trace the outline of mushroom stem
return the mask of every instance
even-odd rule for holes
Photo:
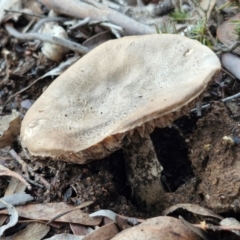
[[[149,135],[142,138],[136,130],[130,138],[130,145],[123,147],[123,151],[125,159],[126,172],[128,180],[132,190],[132,196],[138,206],[142,209],[150,210],[160,204],[162,199],[164,195],[164,190],[160,179],[162,169],[163,169],[158,160],[156,154],[153,144]]]

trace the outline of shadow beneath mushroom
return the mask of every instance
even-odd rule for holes
[[[193,170],[192,172],[191,162],[189,161],[188,154],[189,154],[188,145],[185,140],[185,136],[181,136],[178,130],[174,128],[165,128],[161,129],[157,128],[151,135],[152,140],[154,144],[156,150],[157,156],[163,168],[161,179],[163,184],[165,192],[172,192],[176,191],[178,187],[179,187],[190,179],[194,177]],[[187,120],[185,116],[185,130],[187,127],[189,132],[193,131],[192,130],[192,126],[188,123],[192,122],[193,123],[196,121],[192,119],[188,119]]]

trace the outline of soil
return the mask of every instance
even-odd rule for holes
[[[161,209],[151,212],[147,212],[137,207],[131,196],[132,192],[127,182],[123,154],[121,149],[103,159],[94,161],[85,165],[79,165],[48,159],[38,159],[33,161],[23,152],[20,141],[16,138],[12,145],[0,150],[0,163],[14,171],[21,171],[21,166],[9,154],[9,149],[14,149],[17,153],[28,165],[31,170],[30,178],[33,182],[30,194],[35,197],[34,202],[39,203],[46,203],[65,202],[78,205],[86,201],[94,201],[92,205],[83,210],[89,213],[101,209],[107,209],[128,217],[141,218],[145,219],[151,217],[162,215],[162,211],[171,206],[181,203],[197,204],[224,216],[235,216],[239,221],[240,203],[240,127],[239,122],[240,118],[239,99],[234,99],[224,104],[219,100],[239,92],[240,86],[239,81],[223,72],[222,78],[214,81],[205,93],[204,102],[211,102],[211,106],[202,112],[202,116],[198,117],[194,111],[176,121],[169,127],[161,129],[155,129],[151,136],[159,160],[164,169],[162,173],[162,182],[166,193]],[[2,53],[0,74],[1,78],[0,87],[0,103],[1,117],[11,113],[12,109],[17,109],[23,118],[27,110],[22,105],[23,100],[35,101],[53,80],[56,77],[49,76],[37,81],[38,78],[60,64],[47,59],[41,52],[40,48],[36,50],[27,41],[22,41],[8,35],[2,27],[0,41]],[[87,33],[84,37],[80,36],[78,42],[83,43],[89,35],[94,35],[104,30],[96,25],[82,29]],[[4,196],[9,180],[7,176],[0,177],[0,197]],[[26,25],[26,20],[22,15],[15,25],[18,29]],[[75,53],[71,52],[65,55],[64,61],[73,57]],[[70,228],[66,227],[70,233]],[[231,239],[227,237],[222,239]]]
[[[161,210],[179,203],[195,203],[213,210],[216,213],[225,213],[233,211],[239,211],[239,192],[240,184],[239,177],[240,165],[238,160],[240,155],[237,118],[235,119],[231,117],[232,112],[222,102],[214,102],[204,115],[199,121],[196,116],[190,117],[184,117],[177,121],[175,127],[160,129],[155,129],[151,136],[159,159],[164,169],[162,173],[162,180],[166,193],[165,201],[162,203],[163,209],[152,212],[145,212],[137,208],[131,197],[131,190],[127,183],[123,155],[121,149],[104,159],[94,161],[86,165],[78,165],[52,161],[42,161],[39,170],[45,179],[51,182],[51,189],[43,194],[38,194],[38,202],[53,202],[64,201],[78,205],[85,201],[91,200],[95,202],[90,209],[86,209],[86,211],[95,211],[99,209],[108,209],[123,215],[128,216],[144,218],[161,215]],[[186,129],[181,132],[181,128]],[[237,103],[234,104],[238,107]]]

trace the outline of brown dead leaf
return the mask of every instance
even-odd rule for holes
[[[15,138],[20,132],[20,116],[18,112],[14,110],[13,110],[11,115],[7,115],[2,117],[0,117],[0,148],[3,148],[9,145],[13,142]]]
[[[33,200],[34,199],[31,195],[24,192],[19,192],[21,193],[16,193],[11,195],[5,196],[2,198],[0,200],[2,200],[6,202],[15,206],[17,205],[21,205],[25,204],[25,203]],[[5,207],[4,205],[0,203],[0,209],[6,208]]]
[[[7,211],[6,209],[8,216],[9,214],[9,219],[7,223],[7,224],[1,226],[0,229],[0,236],[2,236],[5,230],[6,230],[14,226],[15,226],[18,221],[18,214],[15,208],[10,204],[6,202],[1,199],[0,198],[0,203],[4,205],[7,209]]]
[[[22,0],[23,8],[26,8],[30,10],[35,14],[41,15],[42,13],[43,15],[43,10],[41,9],[41,5],[38,1],[32,0]]]
[[[61,203],[57,203],[35,204],[31,204],[23,206],[20,206],[16,208],[18,212],[19,216],[29,219],[33,219],[47,221],[51,220],[53,217],[63,212],[69,211],[75,208],[74,206],[66,204],[67,203],[59,202]],[[90,226],[95,226],[100,224],[101,220],[101,218],[92,218],[86,213],[84,213],[79,210],[76,210],[71,212],[56,219],[55,221],[58,222],[77,223]],[[6,215],[6,211],[0,211],[0,213],[5,213]]]
[[[14,177],[16,178],[28,187],[28,189],[31,189],[31,186],[22,176],[15,172],[10,170],[2,165],[0,165],[0,176],[9,176]]]
[[[118,232],[119,234],[119,230],[116,224],[112,222],[112,223],[105,225],[90,233],[86,235],[83,239],[84,240],[96,240],[94,239],[103,240],[110,239],[116,235]]]
[[[3,19],[6,14],[7,14],[5,10],[19,10],[21,7],[21,1],[15,0],[4,0],[0,1],[0,21],[1,23]]]
[[[70,227],[72,231],[74,234],[75,235],[84,236],[88,234],[89,232],[87,227],[83,225],[80,224],[70,223]]]
[[[4,240],[24,240],[22,239],[30,240],[28,239],[40,240],[49,232],[50,228],[50,227],[45,224],[35,222],[37,223],[29,223],[25,229],[19,232],[12,236],[6,237],[5,236]]]
[[[186,203],[184,204],[177,204],[168,208],[163,211],[163,215],[165,215],[166,216],[179,209],[184,209],[192,213],[203,216],[216,218],[220,220],[223,219],[220,215],[216,214],[212,211],[206,208],[200,206],[196,204],[190,204]]]
[[[113,237],[112,240],[199,240],[199,236],[198,238],[192,231],[185,227],[183,223],[179,220],[175,218],[171,217],[164,217],[160,216],[162,217],[157,217],[149,219],[142,223],[138,225],[131,228],[125,230]]]
[[[83,46],[88,47],[90,49],[92,49],[105,42],[113,38],[112,37],[112,36],[110,31],[105,31],[100,33],[99,33],[87,39],[83,44]]]
[[[237,24],[233,21],[239,21],[240,19],[240,12],[233,17],[232,17],[228,19],[230,20],[226,21],[217,28],[217,37],[226,47],[230,47],[231,46],[238,40],[238,36],[235,31],[236,25]],[[240,56],[240,47],[238,47],[232,52],[239,54]]]
[[[76,236],[71,234],[65,233],[61,234],[58,234],[50,238],[44,239],[47,240],[82,240],[82,236]]]

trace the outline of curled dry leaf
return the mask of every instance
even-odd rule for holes
[[[169,217],[157,217],[146,220],[145,222],[131,228],[125,230],[121,232],[111,239],[114,240],[199,240],[199,239],[192,231],[185,227],[185,225],[179,220],[175,218]]]
[[[236,78],[240,80],[240,57],[231,53],[224,53],[221,58],[223,67],[236,77]]]
[[[56,222],[67,222],[76,223],[91,226],[96,226],[100,224],[101,220],[101,218],[92,218],[86,213],[84,213],[79,210],[70,211],[75,208],[75,207],[65,203],[61,202],[60,203],[56,203],[36,204],[31,204],[23,206],[19,206],[16,208],[18,212],[19,216],[26,218],[40,220],[48,221],[52,219],[52,217],[57,215],[63,212],[72,211],[67,214],[60,217],[56,219]],[[1,211],[2,214],[5,211]]]
[[[30,195],[23,192],[21,193],[17,193],[7,196],[6,196],[0,199],[3,200],[5,202],[6,202],[14,206],[16,205],[20,205],[24,204],[29,201],[32,201],[34,198]],[[0,209],[5,208],[5,205],[0,203]]]
[[[29,223],[26,228],[20,231],[14,235],[13,236],[5,237],[4,240],[21,240],[23,239],[28,240],[32,239],[36,240],[40,240],[49,232],[50,228],[50,227],[43,223],[40,223],[36,222],[34,223]]]
[[[84,240],[96,240],[94,239],[103,240],[110,239],[116,235],[118,232],[119,234],[119,230],[116,224],[114,223],[110,223],[108,224],[107,224],[86,235],[83,239]]]
[[[220,220],[223,218],[220,215],[216,214],[212,211],[208,209],[195,204],[189,204],[185,203],[187,204],[177,204],[164,210],[163,213],[165,216],[170,214],[180,209],[184,209],[192,213],[203,216],[207,217],[211,217],[216,218]]]
[[[23,7],[28,9],[32,11],[31,12],[37,15],[39,15],[43,14],[43,10],[41,9],[41,5],[38,1],[34,0],[22,0]],[[26,17],[28,17],[27,15]]]
[[[189,222],[185,220],[182,216],[179,216],[179,218],[184,225],[190,230],[195,233],[195,235],[200,237],[201,240],[210,240],[210,239],[206,233],[203,229],[205,229],[204,226],[205,226],[205,222],[201,222],[201,227],[197,227],[193,225]]]
[[[21,123],[20,119],[20,115],[16,110],[12,110],[12,114],[1,117],[0,118],[0,149],[9,145],[14,141],[16,137],[20,132],[20,127]]]
[[[84,236],[76,236],[71,234],[65,233],[61,234],[58,234],[50,238],[46,238],[45,240],[82,240]]]
[[[0,165],[0,176],[9,176],[17,178],[17,179],[27,186],[30,191],[31,187],[31,186],[22,176],[15,172],[10,170],[10,169],[7,168],[2,165]]]
[[[1,0],[0,3],[0,21],[1,23],[3,19],[6,14],[5,10],[20,10],[21,8],[21,1],[17,0]]]
[[[102,209],[103,210],[99,210],[95,212],[90,214],[89,216],[92,217],[103,217],[103,216],[108,218],[114,221],[115,222],[116,222],[116,218],[117,214],[114,212],[110,210],[106,210]]]
[[[86,48],[92,49],[109,40],[112,39],[112,35],[110,31],[105,31],[100,33],[99,33],[89,38],[85,41],[84,40],[83,46],[88,47]]]
[[[14,226],[15,226],[15,225],[18,221],[18,212],[16,210],[11,204],[7,203],[4,201],[0,199],[0,203],[4,205],[5,205],[6,209],[7,207],[7,212],[10,217],[9,216],[9,220],[7,224],[0,227],[0,236],[2,236],[5,230],[6,230]]]
[[[52,218],[52,219],[47,222],[47,224],[50,224],[51,223],[62,216],[64,216],[66,214],[70,213],[70,212],[78,210],[86,207],[94,203],[92,202],[94,201],[86,201],[88,202],[84,202],[78,206],[70,210],[65,210],[67,211],[62,212],[59,214],[58,214]]]
[[[71,223],[69,224],[72,231],[74,235],[83,236],[84,236],[91,232],[92,228],[79,224]]]
[[[226,47],[230,47],[237,41],[239,37],[236,32],[235,29],[237,25],[236,26],[236,21],[240,21],[240,12],[233,17],[232,17],[228,19],[230,20],[226,21],[217,28],[217,37]],[[240,56],[240,47],[238,47],[232,52],[239,54]]]
[[[232,227],[240,228],[240,222],[234,218],[224,218],[220,223],[221,226],[225,226]],[[240,230],[236,231],[237,230],[232,230],[232,232],[239,236],[240,236]]]

